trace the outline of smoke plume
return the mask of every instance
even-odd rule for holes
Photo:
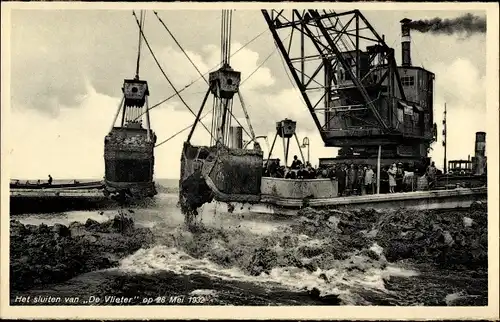
[[[415,20],[408,23],[408,26],[412,29],[423,33],[446,34],[450,35],[455,34],[465,34],[469,36],[476,33],[486,33],[486,18],[468,13],[464,15],[453,19],[443,19],[438,17],[428,20]]]

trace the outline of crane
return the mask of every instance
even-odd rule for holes
[[[197,208],[203,204],[211,201],[214,196],[219,200],[228,202],[252,199],[258,200],[262,172],[263,154],[252,127],[244,101],[239,89],[241,81],[241,73],[230,66],[231,46],[232,10],[222,10],[221,29],[221,57],[220,68],[210,73],[207,82],[208,87],[197,114],[196,119],[184,143],[181,159],[181,174],[179,184],[179,204],[186,217],[186,222],[190,223],[192,219],[197,213]],[[210,93],[213,95],[212,122],[210,133],[211,137],[210,146],[197,146],[190,143],[197,124],[201,123],[201,117]],[[249,136],[254,143],[253,148],[247,149],[248,143],[243,146],[242,127],[234,116],[233,109],[235,94],[239,99],[250,131]],[[241,126],[231,127],[233,119]]]
[[[430,145],[435,139],[433,128],[433,108],[432,103],[434,74],[422,68],[411,66],[409,39],[409,28],[405,28],[406,20],[402,21],[404,66],[397,66],[394,50],[387,45],[383,36],[379,35],[359,10],[340,12],[321,10],[261,10],[262,14],[277,46],[297,86],[326,147],[340,147],[338,159],[348,159],[361,163],[374,163],[377,158],[377,150],[383,145],[383,157],[388,163],[397,160],[419,161],[427,156]],[[284,35],[293,34],[286,42]]]
[[[104,140],[105,179],[106,193],[115,196],[120,196],[122,200],[126,196],[141,199],[145,197],[151,197],[157,194],[153,180],[154,162],[154,147],[156,140],[156,136],[151,127],[148,103],[149,89],[147,80],[141,80],[139,75],[142,41],[141,34],[145,19],[145,11],[140,11],[139,34],[135,75],[134,79],[125,79],[122,88],[123,95],[109,131]],[[121,121],[118,126],[114,125],[121,113]],[[145,119],[145,126],[142,124]]]

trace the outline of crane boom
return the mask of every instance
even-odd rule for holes
[[[428,147],[433,140],[432,129],[433,112],[432,107],[434,74],[422,68],[409,65],[397,67],[394,50],[385,44],[385,37],[379,35],[359,10],[340,12],[321,10],[261,10],[275,42],[300,92],[326,147],[339,147],[351,154],[361,154],[365,157],[375,157],[379,146],[385,146],[385,155],[392,158],[405,157],[416,159],[427,156]],[[415,79],[422,80],[417,85]],[[285,41],[289,34],[291,39]]]

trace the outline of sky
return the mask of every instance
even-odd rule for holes
[[[104,173],[104,136],[108,133],[120,101],[123,78],[133,78],[136,66],[138,29],[130,10],[13,10],[11,16],[11,93],[9,145],[10,177],[26,179],[46,178],[49,173],[55,178],[102,178]],[[425,34],[412,32],[412,61],[414,65],[424,67],[436,74],[434,118],[440,135],[444,103],[448,110],[448,160],[466,158],[474,153],[475,131],[486,131],[486,39],[484,33],[470,36]],[[231,58],[231,67],[242,72],[242,79],[249,78],[240,86],[256,135],[267,135],[270,145],[275,133],[275,122],[285,118],[295,119],[298,123],[297,134],[300,140],[307,136],[310,140],[311,162],[316,165],[319,157],[335,157],[338,149],[325,148],[298,90],[291,84],[267,26],[260,11],[237,10],[233,15],[232,52],[258,35],[263,34]],[[220,59],[220,10],[158,11],[159,15],[202,73],[216,66]],[[147,12],[144,32],[163,69],[178,90],[200,77],[152,12]],[[451,18],[462,15],[464,11],[361,11],[379,34],[384,34],[387,44],[396,50],[398,65],[400,61],[400,20],[404,17],[423,19],[438,17]],[[151,124],[160,142],[192,123],[195,118],[176,97],[150,111]],[[178,178],[180,171],[180,154],[187,131],[155,149],[155,178]],[[150,106],[175,93],[156,66],[147,48],[142,47],[140,76],[150,84]],[[200,79],[180,95],[196,113],[208,86]],[[444,163],[441,134],[430,155],[439,167]],[[207,144],[207,133],[199,126],[192,142],[196,144]],[[275,150],[282,161],[282,147],[279,141]],[[291,155],[299,153],[296,145],[292,142]],[[246,127],[242,114],[237,112],[240,122]],[[262,141],[262,146],[267,157],[268,146]],[[270,59],[257,69],[270,54]],[[206,104],[211,109],[212,100]],[[485,12],[473,12],[481,16]],[[235,109],[241,110],[236,102]]]

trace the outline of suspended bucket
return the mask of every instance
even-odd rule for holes
[[[181,204],[199,207],[204,203],[209,202],[213,199],[225,202],[258,202],[260,198],[260,189],[262,174],[263,154],[261,150],[232,149],[221,145],[209,147],[203,146],[194,146],[185,142],[181,160],[180,200]]]
[[[154,158],[153,150],[154,146],[154,140],[147,140],[147,130],[140,128],[122,128],[114,127],[105,138],[105,181],[107,192],[112,193],[124,191],[134,196],[139,197],[153,196],[157,194],[153,180]]]

